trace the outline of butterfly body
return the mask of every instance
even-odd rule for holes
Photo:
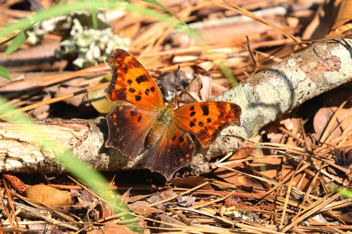
[[[158,140],[162,137],[163,133],[163,132],[167,131],[168,127],[173,123],[173,117],[174,119],[173,113],[173,109],[170,108],[172,107],[167,106],[166,107],[162,109],[161,113],[159,114],[158,118],[146,137],[145,146],[149,147],[158,142]]]
[[[240,123],[241,108],[237,104],[226,102],[210,102],[196,103],[183,106],[175,110],[175,106],[172,102],[165,106],[162,94],[155,82],[141,64],[129,53],[121,49],[116,49],[112,55],[107,59],[112,71],[112,80],[106,91],[108,101],[123,101],[130,104],[118,104],[114,108],[107,116],[107,121],[109,129],[109,136],[105,146],[118,149],[123,155],[128,157],[133,161],[142,151],[145,159],[144,166],[152,171],[158,172],[162,174],[170,181],[174,172],[190,163],[195,150],[194,144],[189,134],[193,134],[199,141],[203,147],[207,147],[214,142],[222,130],[228,126]]]

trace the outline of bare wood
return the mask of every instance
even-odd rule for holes
[[[236,150],[240,141],[253,135],[263,126],[274,120],[282,114],[288,112],[302,103],[324,92],[332,89],[351,80],[352,76],[352,49],[346,42],[351,44],[352,40],[347,39],[343,41],[333,41],[317,43],[304,51],[296,54],[271,67],[260,72],[246,80],[246,82],[216,98],[217,101],[226,101],[236,103],[242,108],[241,127],[228,127],[208,150],[200,149],[198,154],[193,159],[191,167],[197,167],[199,172],[207,169],[206,159],[221,154]],[[107,128],[104,118],[99,118],[95,120],[51,120],[38,122],[38,128],[52,136],[58,144],[70,149],[80,158],[100,171],[142,168],[141,156],[132,162],[121,156],[117,150],[104,148],[104,139],[107,139]],[[50,155],[39,147],[29,136],[24,135],[20,128],[14,124],[8,123],[0,123],[0,172],[10,171],[29,172],[60,172],[64,170],[56,161],[54,155]]]
[[[75,119],[67,121],[68,120],[55,119],[37,122],[36,128],[40,131],[44,132],[53,139],[56,143],[64,148],[72,150],[79,158],[88,163],[98,170],[104,171],[109,170],[119,170],[125,167],[128,162],[127,158],[123,157],[115,150],[105,149],[103,140],[107,138],[107,126],[104,118],[99,118],[95,120],[81,120]],[[0,122],[0,172],[13,171],[19,172],[56,173],[63,172],[65,169],[56,161],[55,156],[44,150],[29,136],[25,134],[19,125],[11,123]],[[130,168],[133,168],[133,163],[131,163]]]

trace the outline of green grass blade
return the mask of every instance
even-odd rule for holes
[[[6,40],[0,43],[0,47],[1,46],[7,43],[8,42],[12,41],[16,36],[17,35],[13,36]]]
[[[4,68],[6,67],[0,66],[0,76],[8,80],[12,81],[10,76],[9,73],[8,69]]]
[[[5,56],[7,56],[13,53],[18,47],[24,43],[29,36],[25,30],[21,30],[15,37],[12,42],[7,48],[5,52]]]

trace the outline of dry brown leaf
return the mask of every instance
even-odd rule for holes
[[[221,95],[224,91],[228,90],[226,88],[218,84],[212,82],[211,76],[197,75],[197,77],[191,81],[191,82],[182,93],[178,97],[180,105],[181,104],[186,104],[198,102],[204,102],[209,100],[210,98],[215,97]]]
[[[155,203],[161,201],[177,196],[177,192],[176,194],[173,190],[165,190],[167,191],[158,192],[154,193],[147,201],[152,204],[153,203]]]
[[[71,196],[66,193],[62,191],[46,185],[35,185],[26,189],[25,194],[29,199],[36,201],[50,207],[55,207],[70,206],[72,201],[71,200]]]
[[[140,215],[145,215],[155,213],[163,213],[163,211],[159,209],[152,207],[148,206],[151,204],[149,202],[143,201],[138,201],[136,202],[128,205],[128,206],[132,211]]]
[[[78,201],[74,206],[77,210],[78,209],[82,207],[87,208],[89,208],[89,207],[94,199],[96,199],[96,197],[91,193],[86,190],[79,190],[78,195],[77,193]]]
[[[349,224],[351,224],[352,222],[352,212],[348,212],[344,214],[343,214],[340,216],[339,217],[340,219]]]
[[[186,188],[193,188],[206,182],[208,181],[203,177],[201,176],[188,176],[190,177],[182,178],[175,178],[170,181],[171,183],[177,187]],[[203,186],[198,189],[205,190],[213,190],[213,189],[210,184],[207,184]]]
[[[328,26],[332,25],[336,8],[334,6],[334,1],[330,1],[326,4],[324,4],[320,6],[314,18],[305,30],[302,36],[303,39],[307,40],[312,39],[312,40],[325,38],[329,32],[331,28]]]
[[[299,128],[297,119],[293,118],[285,118],[287,119],[280,120],[280,124],[284,125],[285,127],[288,131],[293,131],[291,130]]]
[[[271,143],[277,143],[281,142],[283,135],[282,133],[277,133],[269,132],[271,133],[267,133],[267,136]]]
[[[29,114],[30,114],[34,117],[38,119],[44,119],[48,117],[49,116],[49,112],[50,106],[51,105],[47,104],[38,107],[30,111]],[[51,95],[47,92],[42,100],[42,101],[46,101],[50,99],[51,99]]]
[[[107,223],[106,226],[101,229],[88,232],[88,234],[130,234],[137,233],[132,231],[129,228],[123,225],[119,225],[111,222],[109,223]]]
[[[262,189],[263,187],[259,181],[253,178],[247,176],[240,172],[239,171],[245,172],[243,170],[242,161],[237,161],[235,160],[243,159],[251,155],[253,151],[253,149],[242,149],[235,153],[229,160],[230,162],[233,161],[233,162],[229,164],[227,162],[226,167],[234,169],[236,171],[232,171],[225,168],[220,167],[213,172],[219,177],[223,179],[227,182],[234,185],[235,186],[244,186],[249,187],[258,188]],[[246,171],[245,173],[251,173],[247,171]]]
[[[322,107],[316,114],[314,118],[314,129],[317,135],[317,137],[319,140],[321,136],[335,111],[339,108],[336,107]],[[351,108],[347,109],[342,109],[338,111],[337,117],[332,126],[329,132],[332,133],[341,121],[345,119],[345,117],[348,117],[334,133],[330,140],[333,140],[340,136],[341,136],[343,130],[347,129],[352,123]]]
[[[70,86],[68,87],[60,87],[58,91],[55,95],[55,97],[59,97],[76,92],[82,90],[82,88],[80,87],[76,87]],[[73,105],[77,107],[81,105],[85,98],[85,94],[81,94],[64,100],[62,100],[68,104]]]
[[[283,158],[277,157],[266,157],[262,155],[261,158],[256,159],[255,158],[251,164],[251,167],[255,170],[259,172],[269,178],[282,178],[291,177],[297,168],[290,163],[286,160],[283,160]],[[301,184],[299,188],[303,191],[307,190],[310,184],[312,178],[308,175],[307,175],[303,179]],[[297,186],[297,183],[300,181],[303,174],[299,173],[300,174],[295,175],[293,182],[293,186]],[[288,185],[290,183],[290,179],[284,184]],[[318,185],[317,183],[312,187],[316,187]]]
[[[352,2],[350,1],[344,0],[342,1],[336,1],[335,5],[336,4],[339,2],[340,2],[339,6],[339,10],[336,18],[333,25],[332,26],[332,30],[337,30],[339,31],[339,33],[343,33],[343,31],[342,30],[338,30],[340,28],[347,23],[352,21],[352,13],[351,15],[352,9]]]
[[[156,218],[157,219],[162,222],[159,227],[164,228],[175,228],[175,226],[170,224],[175,224],[179,225],[186,226],[185,223],[182,222],[169,216],[165,214],[159,214],[161,215],[157,215]],[[169,224],[171,225],[168,225]]]
[[[121,199],[121,203],[122,202],[126,204],[130,202],[130,198],[129,200],[131,188],[130,188],[122,195]]]
[[[203,102],[208,100],[210,98],[211,94],[211,77],[209,76],[198,75],[189,85],[180,95],[180,100],[185,103]]]

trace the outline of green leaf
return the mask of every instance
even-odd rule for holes
[[[9,75],[9,73],[7,69],[5,67],[1,66],[0,67],[0,76],[8,80],[12,81]]]
[[[95,8],[91,8],[91,13],[92,25],[94,29],[98,29],[98,19],[97,12]]]
[[[28,37],[29,37],[26,31],[22,30],[15,36],[15,37],[11,44],[8,46],[5,52],[5,56],[7,56],[14,52],[19,46],[23,44]]]
[[[230,82],[233,88],[234,87],[238,86],[238,83],[236,79],[233,75],[230,69],[224,64],[222,60],[218,60],[220,61],[215,61],[216,65],[217,64],[224,74],[228,79]]]
[[[1,46],[7,43],[8,42],[12,41],[16,36],[14,36],[0,43],[0,47]]]

